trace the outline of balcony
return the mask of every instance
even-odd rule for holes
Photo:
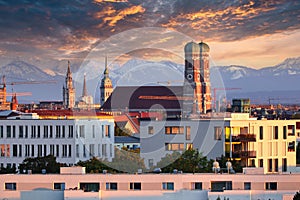
[[[235,151],[237,152],[232,152],[232,158],[256,158],[256,151]]]
[[[256,135],[254,134],[241,134],[237,136],[232,136],[232,142],[256,142]]]

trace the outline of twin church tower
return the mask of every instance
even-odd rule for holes
[[[84,74],[83,89],[82,96],[81,96],[79,101],[76,106],[76,102],[75,89],[73,86],[72,74],[70,68],[70,63],[68,60],[68,65],[67,72],[65,80],[65,83],[63,87],[63,103],[64,107],[68,109],[72,109],[76,107],[83,107],[84,104],[86,109],[88,106],[93,104],[93,100],[92,96],[88,96],[86,81],[85,75]],[[107,56],[105,59],[105,65],[104,76],[102,79],[100,87],[100,105],[103,105],[104,103],[108,98],[111,94],[113,90],[113,87],[111,79],[109,77],[109,72],[107,64]]]
[[[210,49],[208,45],[202,42],[198,43],[192,41],[186,44],[184,48],[185,56],[185,65],[184,78],[183,93],[184,99],[182,107],[182,113],[183,117],[190,116],[188,115],[199,113],[205,114],[212,109],[212,105],[210,77],[209,57],[209,53]],[[68,67],[65,81],[65,85],[63,88],[63,101],[65,108],[71,109],[75,107],[75,89],[72,82],[72,75],[70,69],[70,64],[68,61]],[[113,87],[111,79],[109,77],[109,71],[107,62],[107,58],[105,58],[105,66],[104,75],[101,81],[100,90],[100,103],[102,106],[109,97],[113,91]],[[85,81],[84,78],[83,96],[87,93]],[[81,99],[84,99],[82,96]]]

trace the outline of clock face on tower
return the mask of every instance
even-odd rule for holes
[[[193,74],[189,73],[188,75],[187,73],[187,78],[188,80],[192,80],[193,78]]]

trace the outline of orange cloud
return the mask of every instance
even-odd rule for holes
[[[145,12],[145,8],[144,8],[140,5],[136,6],[134,6],[127,8],[126,8],[118,12],[115,16],[111,16],[106,17],[103,19],[105,23],[108,22],[109,22],[108,26],[114,26],[118,23],[117,22],[123,19],[127,16],[132,15],[139,13],[143,13]],[[111,12],[110,16],[111,14],[112,14]]]
[[[201,10],[197,12],[185,14],[181,14],[169,20],[168,24],[163,24],[163,27],[174,28],[182,26],[188,24],[192,29],[196,30],[201,29],[202,32],[207,32],[213,30],[219,30],[223,28],[226,29],[231,29],[236,27],[236,25],[240,25],[241,21],[245,19],[250,19],[264,12],[267,12],[275,9],[275,7],[270,7],[266,6],[262,7],[254,7],[255,2],[251,1],[247,4],[236,7],[229,7],[223,10],[217,10],[217,11],[209,9],[210,10]]]
[[[94,0],[95,3],[99,3],[108,2],[117,3],[124,2],[128,2],[128,0]]]

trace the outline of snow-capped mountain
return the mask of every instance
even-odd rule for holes
[[[277,65],[256,70],[245,66],[239,66],[235,65],[227,66],[215,66],[211,67],[211,82],[212,88],[219,87],[240,87],[241,91],[228,91],[228,93],[234,93],[233,97],[250,97],[260,91],[260,97],[267,90],[269,96],[276,96],[276,94],[272,95],[271,91],[281,91],[296,90],[300,91],[300,84],[297,83],[300,81],[300,57],[298,58],[289,58]],[[113,82],[114,86],[137,85],[183,85],[184,65],[175,63],[168,61],[155,62],[135,59],[132,59],[122,65],[113,63],[109,66],[110,72],[110,76]],[[35,101],[38,100],[62,100],[62,87],[64,83],[64,78],[67,68],[67,61],[58,61],[57,64],[46,69],[21,61],[15,61],[4,66],[0,67],[0,75],[6,75],[7,82],[20,81],[49,80],[56,80],[57,84],[29,85],[23,85],[15,86],[14,91],[29,91],[33,93],[31,99]],[[83,79],[83,75],[86,74],[87,80],[88,91],[90,95],[94,96],[96,103],[99,98],[99,91],[100,81],[103,76],[104,66],[104,61],[101,63],[90,61],[80,65],[79,63],[71,64],[71,69],[73,73],[73,77],[77,98],[81,95]],[[288,95],[285,91],[284,96]],[[292,94],[296,94],[294,91]]]

